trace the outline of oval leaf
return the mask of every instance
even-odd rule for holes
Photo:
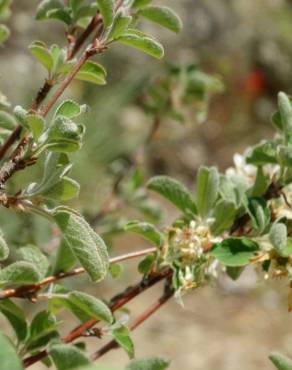
[[[109,260],[106,245],[99,235],[94,232],[94,231],[81,215],[70,209],[65,207],[60,207],[54,210],[54,217],[62,233],[65,240],[72,251],[93,281],[100,281],[106,276],[109,264]]]
[[[174,32],[178,33],[182,28],[182,22],[181,20],[175,12],[171,9],[167,7],[157,6],[149,6],[142,8],[138,11],[138,15],[140,15]]]
[[[39,281],[41,277],[36,267],[32,264],[28,262],[24,261],[19,261],[9,265],[0,271],[0,284],[31,284],[35,283]]]
[[[131,222],[130,222],[125,226],[125,230],[128,231],[139,234],[154,245],[158,247],[162,244],[163,238],[163,234],[153,225],[145,222],[133,221]]]
[[[258,244],[251,240],[246,238],[229,238],[222,241],[221,243],[215,244],[209,254],[214,257],[221,263],[226,266],[243,266],[247,265],[252,257],[254,256],[255,252],[259,250]]]
[[[103,320],[109,323],[113,323],[114,318],[111,311],[105,303],[98,299],[88,294],[76,291],[73,291],[68,294],[68,300],[78,307],[91,317],[97,320]]]
[[[190,194],[187,190],[182,184],[175,180],[169,177],[165,176],[158,176],[151,178],[147,185],[148,189],[156,192],[168,200],[172,203],[186,215],[188,216],[197,214],[196,206]]]
[[[55,344],[49,347],[49,353],[50,356],[53,360],[57,370],[66,370],[75,369],[82,366],[89,365],[90,363],[89,359],[77,348],[75,346],[63,344]]]

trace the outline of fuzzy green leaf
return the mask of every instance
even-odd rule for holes
[[[168,360],[162,358],[156,357],[151,358],[143,359],[131,361],[130,364],[127,365],[125,370],[164,370],[168,368],[170,363]]]
[[[288,234],[286,225],[282,223],[274,223],[271,228],[269,234],[269,239],[272,244],[279,254],[281,255],[285,248],[287,244],[287,234]]]
[[[75,256],[65,240],[62,240],[62,241],[58,249],[55,261],[54,272],[55,273],[68,271],[74,267],[77,261]]]
[[[281,117],[283,125],[284,132],[287,140],[290,138],[292,134],[292,106],[291,101],[288,96],[285,93],[281,92],[278,95],[278,104]]]
[[[275,352],[270,354],[269,358],[274,365],[275,365],[278,370],[292,370],[292,360],[285,356],[279,353]]]
[[[122,326],[117,329],[112,330],[112,334],[116,341],[127,353],[130,359],[132,359],[134,356],[134,344],[130,336],[130,334],[129,330],[126,326]]]
[[[30,113],[26,115],[26,118],[27,124],[30,128],[34,138],[36,140],[39,138],[43,131],[45,126],[45,120],[40,116],[36,114],[32,114]]]
[[[154,225],[144,222],[135,221],[131,221],[125,226],[125,230],[128,231],[139,234],[154,245],[159,247],[162,243],[163,239],[163,235]]]
[[[171,9],[167,7],[157,6],[145,6],[138,11],[138,15],[140,15],[174,32],[178,33],[182,28],[182,22],[181,20],[175,12]]]
[[[159,59],[163,58],[164,54],[164,50],[162,45],[158,42],[149,36],[135,30],[128,30],[124,33],[120,37],[116,39],[123,44],[136,48],[151,56],[156,58]]]
[[[80,188],[80,187],[79,183],[72,179],[68,177],[64,176],[61,180],[47,191],[42,193],[42,195],[44,198],[56,200],[61,201],[66,201],[78,196]]]
[[[197,209],[195,204],[190,194],[186,188],[182,184],[175,180],[169,177],[165,176],[158,176],[151,178],[147,185],[148,189],[154,191],[162,196],[168,200],[184,213],[185,215],[190,216],[196,215]]]
[[[70,209],[65,207],[60,207],[54,210],[54,217],[57,223],[60,228],[64,238],[67,243],[76,257],[87,272],[93,281],[101,281],[106,275],[108,270],[109,260],[106,245],[99,235],[94,232],[94,231],[81,215]]]
[[[57,370],[68,370],[75,369],[82,366],[89,365],[90,363],[89,359],[77,348],[75,346],[66,344],[54,344],[49,347],[49,354],[53,361],[55,365]]]
[[[31,284],[35,283],[39,281],[41,277],[37,268],[32,264],[28,262],[24,261],[20,261],[9,265],[0,271],[0,285],[13,284]]]
[[[38,270],[42,278],[45,276],[49,267],[49,262],[46,256],[41,252],[39,248],[36,247],[31,245],[32,246],[26,246],[21,248],[17,251],[19,255],[21,260],[28,262],[34,265]]]
[[[198,172],[197,179],[197,184],[196,188],[197,190],[197,205],[199,214],[203,217],[207,217],[213,206],[218,196],[219,188],[219,175],[218,170],[214,167],[210,168],[204,167],[200,167]]]
[[[93,318],[97,320],[103,320],[111,324],[114,319],[110,309],[109,309],[107,305],[100,300],[92,296],[85,293],[76,291],[73,291],[68,294],[68,300],[78,307],[88,315]]]
[[[81,106],[79,104],[72,100],[65,100],[65,101],[61,103],[61,104],[57,109],[55,115],[56,116],[60,115],[69,118],[74,118],[78,116],[86,110],[86,106],[85,105]]]

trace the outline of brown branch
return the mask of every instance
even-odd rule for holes
[[[28,298],[36,300],[36,293],[43,287],[50,284],[66,278],[76,276],[81,274],[85,272],[84,268],[80,267],[68,272],[61,272],[47,277],[38,283],[30,285],[24,285],[14,289],[6,289],[0,292],[0,301],[5,299],[14,297],[15,298]],[[139,251],[133,252],[119,256],[111,258],[109,263],[112,264],[141,257],[158,251],[156,247],[151,248],[146,249]]]
[[[173,290],[168,290],[170,291],[165,292],[158,300],[151,305],[140,315],[130,324],[129,328],[132,332],[134,330],[150,317],[173,296]],[[112,340],[109,342],[92,355],[91,358],[94,361],[98,359],[111,350],[119,347],[119,344],[114,340]]]
[[[159,282],[165,279],[170,277],[172,275],[172,271],[168,269],[162,271],[143,278],[139,283],[126,289],[121,293],[113,297],[110,302],[109,306],[113,312],[122,307],[136,297]],[[92,319],[79,326],[68,334],[68,335],[62,338],[63,343],[70,343],[82,336],[86,331],[90,329],[100,321]],[[41,360],[47,356],[48,352],[44,350],[33,356],[28,357],[23,361],[24,367],[28,367]]]

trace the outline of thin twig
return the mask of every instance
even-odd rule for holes
[[[140,315],[130,324],[129,328],[132,332],[134,330],[150,317],[173,296],[173,290],[170,290],[165,293],[155,302],[151,305]],[[98,359],[111,350],[119,347],[119,344],[114,340],[112,340],[109,342],[92,355],[91,358],[94,361]]]
[[[170,277],[172,273],[171,270],[168,269],[152,275],[151,276],[145,277],[137,284],[126,289],[121,293],[113,297],[110,302],[109,306],[113,312],[117,310],[125,305],[133,299],[139,295],[159,282],[165,279]],[[66,336],[61,339],[65,343],[70,343],[79,338],[88,330],[98,323],[99,321],[95,319],[91,319],[76,328],[72,331]],[[28,367],[41,360],[45,358],[48,354],[47,350],[42,350],[42,351],[23,360],[24,367]]]
[[[84,268],[80,267],[68,272],[61,272],[47,277],[38,283],[30,285],[24,285],[14,289],[6,289],[0,292],[0,300],[2,300],[13,297],[18,298],[25,298],[36,299],[36,293],[43,287],[50,284],[66,278],[79,275],[85,272]],[[141,257],[158,251],[156,247],[146,249],[139,251],[133,252],[119,256],[111,258],[110,263],[112,264]]]

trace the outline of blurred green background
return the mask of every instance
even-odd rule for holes
[[[166,49],[166,61],[182,65],[197,63],[203,71],[221,76],[226,90],[212,99],[208,119],[202,124],[197,123],[195,117],[189,116],[186,124],[180,124],[169,119],[165,120],[158,133],[146,152],[146,179],[155,174],[168,174],[182,180],[188,186],[193,187],[197,169],[200,164],[216,165],[223,171],[232,164],[233,154],[242,151],[259,140],[273,135],[270,117],[275,107],[277,91],[282,90],[292,95],[292,0],[168,0],[166,4],[176,9],[184,24],[183,32],[177,36],[145,22],[142,26],[144,30],[159,37]],[[137,357],[159,354],[172,359],[171,369],[209,370],[258,369],[272,369],[267,357],[271,350],[278,350],[292,356],[291,314],[287,313],[286,282],[262,283],[252,271],[248,271],[235,283],[228,280],[220,280],[217,286],[205,288],[188,294],[184,300],[184,309],[173,300],[133,334],[136,345]],[[157,61],[125,47],[115,46],[99,60],[108,70],[108,86],[98,87],[75,81],[65,95],[91,107],[86,119],[87,132],[84,146],[75,158],[73,177],[81,183],[80,198],[70,203],[90,218],[97,214],[111,189],[113,165],[137,152],[151,125],[151,118],[141,110],[139,99],[149,82],[162,76],[165,70],[164,61]],[[0,88],[14,105],[28,106],[45,77],[45,72],[29,54],[27,47],[33,40],[42,40],[49,44],[54,43],[65,44],[63,27],[56,22],[37,23],[33,17],[38,0],[15,0],[10,24],[12,35],[5,48],[1,48]],[[1,227],[12,245],[16,247],[29,242],[37,244],[48,253],[54,253],[51,243],[52,231],[44,221],[21,215],[15,215],[10,211],[1,209],[0,219]],[[89,284],[85,278],[65,282],[79,289],[94,292],[98,295],[107,298],[139,279],[134,262],[127,263],[119,280],[109,279],[97,287]],[[141,248],[147,245],[136,237],[119,235],[111,240],[113,256]],[[160,293],[154,289],[129,306],[133,315],[137,314]],[[127,363],[126,355],[119,349],[107,355],[101,361],[115,365]],[[11,185],[15,186],[39,174],[41,166],[37,166],[26,174],[19,174]],[[73,317],[65,315],[63,327],[65,334],[74,324]],[[87,344],[91,350],[97,349],[104,340],[90,339]],[[170,208],[163,216],[163,225],[176,216]],[[32,314],[36,308],[32,303],[25,303],[27,310]],[[97,226],[97,231],[103,232],[103,224]],[[42,368],[40,364],[31,369]],[[131,212],[123,209],[119,213]]]

